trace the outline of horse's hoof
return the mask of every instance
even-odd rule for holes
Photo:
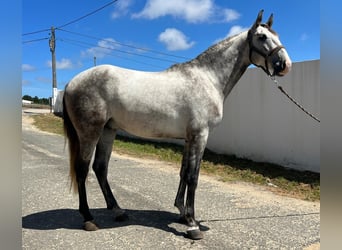
[[[98,225],[93,221],[86,221],[85,223],[84,221],[83,228],[84,230],[89,231],[95,231],[99,229]]]
[[[115,221],[120,222],[127,221],[129,218],[127,214],[125,213],[121,213],[123,214],[118,215],[115,217]]]
[[[188,238],[192,239],[193,240],[199,240],[203,238],[203,232],[201,232],[198,226],[193,226],[195,227],[191,227],[187,229],[187,234]]]

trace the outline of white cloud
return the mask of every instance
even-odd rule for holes
[[[56,61],[56,69],[72,69],[74,66],[71,60],[70,59],[62,58],[60,61]],[[52,62],[50,59],[47,63],[48,66],[51,67],[52,67]]]
[[[222,10],[224,17],[224,21],[229,22],[234,21],[238,19],[239,19],[240,15],[238,12],[232,9],[225,9],[223,10]]]
[[[229,37],[233,36],[249,29],[248,27],[244,27],[237,25],[233,25],[235,26],[232,26],[226,36],[222,38],[220,38],[214,41],[214,43],[217,43]]]
[[[303,33],[300,37],[300,41],[305,41],[309,39],[309,36],[305,33]]]
[[[113,49],[120,47],[113,38],[107,38],[99,41],[98,40],[97,46],[93,47],[81,52],[81,56],[86,57],[92,57],[96,56],[98,58],[102,58],[111,53]]]
[[[35,67],[29,64],[22,64],[22,71],[34,71],[37,69]]]
[[[194,42],[189,42],[187,37],[180,31],[174,28],[167,28],[166,30],[159,35],[158,40],[166,45],[167,49],[171,51],[181,50],[185,50],[190,48],[196,43]]]
[[[131,0],[125,0],[123,1],[118,1],[115,5],[115,10],[112,12],[111,17],[114,19],[119,18],[119,17],[127,15],[129,11],[129,7],[132,5],[133,1]]]
[[[232,26],[229,31],[226,37],[227,38],[234,35],[238,34],[249,29],[248,27],[244,27],[237,25],[233,26]]]
[[[165,16],[170,15],[177,18],[183,19],[190,23],[209,22],[229,22],[235,20],[239,18],[240,14],[234,10],[230,9],[223,9],[219,7],[214,4],[214,0],[174,0],[170,1],[160,0],[148,0],[144,8],[141,12],[133,14],[132,17],[135,18],[139,18],[154,19]]]

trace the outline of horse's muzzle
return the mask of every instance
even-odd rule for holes
[[[274,72],[274,75],[281,76],[283,76],[289,72],[291,68],[292,64],[292,63],[288,56],[287,57],[287,53],[283,51],[280,51],[276,57],[272,60],[272,64]]]
[[[283,76],[287,74],[290,70],[292,65],[291,61],[281,61],[274,64],[274,74],[278,76]]]

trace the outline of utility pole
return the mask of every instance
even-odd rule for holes
[[[52,25],[51,30],[51,36],[49,40],[49,45],[52,56],[52,101],[51,106],[53,111],[55,105],[57,94],[57,90],[56,71],[56,67],[55,48],[56,44],[55,35],[55,29]]]

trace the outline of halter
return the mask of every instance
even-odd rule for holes
[[[255,66],[260,67],[264,70],[267,75],[272,76],[270,72],[269,73],[268,64],[268,58],[282,49],[286,48],[285,47],[281,45],[279,45],[267,53],[265,53],[253,45],[252,40],[252,35],[249,31],[248,38],[250,50],[249,53],[249,59]],[[265,67],[261,65],[254,64],[252,61],[252,53],[255,52],[265,58]]]

